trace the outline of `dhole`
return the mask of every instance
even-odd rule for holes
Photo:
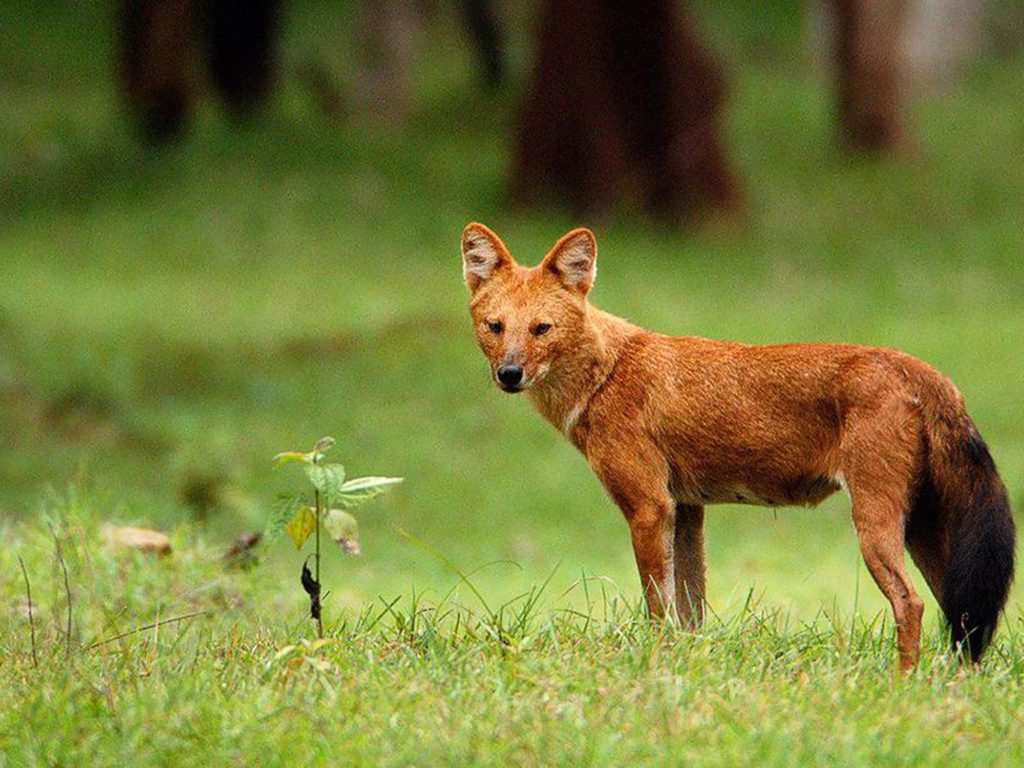
[[[495,232],[475,222],[462,232],[462,258],[476,335],[498,386],[510,393],[525,392],[540,413],[578,447],[627,520],[649,613],[657,617],[674,610],[681,621],[695,626],[702,621],[706,587],[702,530],[707,504],[814,505],[842,487],[849,492],[861,553],[874,580],[891,605],[897,627],[900,667],[907,670],[917,662],[923,605],[904,567],[905,545],[947,616],[953,644],[973,660],[979,659],[993,633],[1013,576],[1015,528],[1005,491],[987,447],[966,412],[961,395],[949,380],[921,361],[894,350],[851,345],[813,344],[753,346],[694,337],[671,337],[645,330],[590,305],[587,298],[596,274],[596,239],[588,229],[575,229],[560,239],[536,268],[519,267]]]

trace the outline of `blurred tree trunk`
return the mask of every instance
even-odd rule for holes
[[[719,133],[724,84],[718,65],[696,36],[693,24],[676,0],[636,0],[625,14],[617,0],[546,0],[542,7],[535,66],[520,121],[513,171],[513,196],[522,203],[551,198],[580,210],[604,210],[625,199],[635,198],[650,211],[678,220],[700,209],[738,209],[741,196]]]
[[[907,0],[832,0],[834,11],[833,46],[837,84],[838,118],[843,140],[849,148],[862,151],[875,151],[899,148],[904,138],[904,128],[901,108],[904,94],[905,56],[902,34],[907,13]]]
[[[363,65],[360,80],[360,101],[377,118],[392,122],[403,121],[411,107],[411,73],[422,21],[420,8],[415,0],[362,0],[360,11],[360,25]]]
[[[123,0],[121,7],[119,68],[122,88],[128,105],[146,138],[154,142],[168,141],[179,135],[187,123],[197,91],[196,64],[196,34],[201,21],[209,60],[209,71],[218,93],[234,114],[245,114],[263,103],[271,91],[275,74],[280,0]]]
[[[121,9],[119,74],[125,98],[146,138],[155,142],[171,140],[182,131],[190,114],[195,88],[192,74],[194,9],[192,0],[124,0]]]
[[[387,122],[402,122],[407,116],[412,106],[412,75],[425,25],[438,8],[423,0],[361,0],[360,15],[361,66],[358,97],[361,104],[377,118]],[[462,23],[474,48],[482,82],[489,89],[497,89],[504,76],[503,35],[493,0],[458,0]]]
[[[272,91],[278,66],[279,18],[280,0],[208,0],[205,20],[209,70],[213,82],[224,102],[236,116],[243,116],[261,107]]]
[[[460,4],[465,25],[476,53],[482,82],[489,90],[496,90],[504,80],[503,32],[498,21],[496,10],[491,0],[463,0]]]

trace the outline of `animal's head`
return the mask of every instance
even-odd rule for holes
[[[481,223],[471,223],[465,227],[462,236],[463,277],[471,293],[470,309],[478,342],[489,362],[494,380],[505,392],[516,393],[540,384],[559,364],[560,358],[583,340],[586,327],[587,297],[596,273],[596,241],[590,229],[575,229],[563,236],[537,266],[530,268],[519,266],[496,234]]]

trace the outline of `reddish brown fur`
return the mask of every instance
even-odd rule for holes
[[[524,367],[527,394],[541,414],[576,445],[627,519],[649,612],[656,617],[674,611],[685,623],[700,624],[704,600],[703,505],[717,503],[748,503],[768,505],[816,504],[845,484],[851,494],[853,518],[866,566],[891,604],[897,624],[900,666],[907,670],[917,662],[923,604],[903,566],[904,528],[925,460],[933,410],[964,414],[962,400],[953,385],[928,365],[896,350],[849,345],[805,344],[755,346],[690,337],[671,337],[647,331],[589,305],[587,298],[596,263],[596,244],[589,230],[574,230],[561,239],[536,268],[519,267],[496,235],[481,224],[468,224],[463,235],[464,263],[478,341],[494,370],[511,359]],[[939,588],[949,546],[937,539],[912,550],[934,591]],[[531,332],[539,322],[551,324],[551,330],[538,337]],[[494,321],[504,324],[500,334],[488,327]]]

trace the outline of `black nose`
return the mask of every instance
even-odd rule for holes
[[[506,387],[516,387],[522,382],[523,374],[523,370],[521,366],[515,365],[502,365],[497,370],[497,377],[499,382]]]

